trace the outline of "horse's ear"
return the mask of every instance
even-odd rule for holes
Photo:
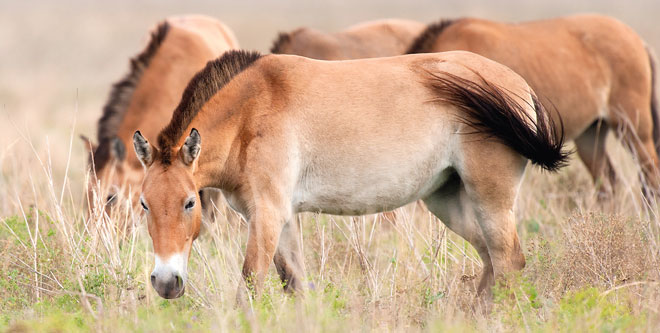
[[[123,142],[117,137],[114,137],[112,141],[112,153],[114,157],[117,161],[123,161],[126,157],[126,148]]]
[[[201,138],[199,133],[194,127],[185,141],[181,149],[181,155],[183,162],[187,165],[191,165],[196,159],[198,157],[201,150]]]
[[[80,135],[80,138],[83,142],[85,149],[90,153],[94,152],[95,151],[97,147],[93,143],[91,139],[84,135]]]
[[[155,147],[154,147],[141,135],[140,131],[136,131],[133,137],[133,141],[136,154],[138,158],[145,168],[148,168],[153,162],[155,156],[157,152]]]

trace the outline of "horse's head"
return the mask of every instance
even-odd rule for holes
[[[172,158],[162,159],[163,153],[145,139],[138,130],[134,135],[134,145],[137,156],[147,170],[143,184],[140,202],[146,214],[149,233],[152,239],[155,258],[155,266],[151,276],[151,284],[162,298],[179,298],[184,293],[187,276],[187,263],[192,244],[198,235],[201,227],[201,210],[200,200],[193,176],[201,146],[201,140],[198,131],[193,129],[183,145],[168,152]]]
[[[107,213],[120,202],[129,198],[133,199],[133,207],[137,202],[136,195],[143,178],[144,171],[141,167],[130,164],[126,157],[126,147],[122,141],[117,137],[102,143],[98,145],[94,145],[91,140],[83,136],[82,138],[89,153],[89,164],[90,176],[88,186],[88,211],[91,212],[95,209],[104,208]]]

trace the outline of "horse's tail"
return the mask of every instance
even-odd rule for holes
[[[535,115],[528,112],[530,105],[521,105],[513,99],[510,92],[498,87],[482,78],[481,84],[444,72],[437,74],[431,74],[430,86],[439,101],[448,102],[466,113],[458,116],[460,120],[474,129],[476,133],[482,133],[489,137],[495,137],[535,164],[549,171],[555,171],[566,164],[569,153],[562,150],[564,141],[563,130],[560,117],[561,132],[557,133],[554,122],[537,98],[532,94],[533,106]]]
[[[656,74],[657,61],[651,48],[647,44],[646,50],[649,60],[651,71],[651,94],[650,107],[653,125],[653,139],[656,152],[660,157],[660,117],[658,109],[659,108],[658,104],[657,87],[656,88],[657,80],[657,72]]]

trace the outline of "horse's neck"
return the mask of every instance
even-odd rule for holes
[[[233,187],[235,170],[238,168],[234,165],[237,159],[235,144],[241,140],[237,140],[241,121],[240,116],[234,115],[219,122],[203,117],[199,117],[198,120],[192,122],[189,130],[196,127],[202,136],[202,150],[198,159],[195,173],[195,177],[198,188],[211,187],[224,189]],[[223,112],[211,112],[214,110],[209,110],[212,116]]]
[[[233,79],[210,99],[205,104],[192,121],[184,133],[189,133],[195,127],[201,135],[201,151],[195,173],[196,182],[199,188],[212,187],[229,190],[236,186],[240,170],[240,154],[245,152],[245,137],[240,136],[245,130],[245,124],[250,121],[258,109],[263,109],[262,96],[266,86],[261,75],[245,73]]]

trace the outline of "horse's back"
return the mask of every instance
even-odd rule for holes
[[[425,29],[426,25],[417,21],[401,19],[384,19],[382,20],[370,21],[357,24],[350,27],[345,30],[344,33],[349,34],[366,34],[373,32],[380,34],[388,34],[403,41],[409,42]]]
[[[648,61],[645,50],[645,43],[637,33],[627,25],[616,18],[595,14],[584,14],[519,24],[519,29],[531,29],[535,33],[540,34],[552,31],[559,31],[574,40],[576,44],[581,44],[584,53],[607,61],[608,65],[615,67],[622,64],[626,66],[632,63],[643,64],[647,65]]]
[[[474,52],[504,64],[523,76],[549,109],[556,108],[562,116],[567,138],[573,139],[598,118],[607,118],[609,103],[620,90],[647,90],[650,74],[648,61],[643,42],[634,31],[616,19],[600,15],[576,15],[566,17],[513,24],[472,18],[458,20],[445,29],[434,42],[433,51],[466,50]]]
[[[411,41],[426,27],[422,23],[410,20],[394,19],[379,20],[364,22],[335,33],[326,33],[310,28],[301,28],[284,35],[286,38],[278,41],[274,47],[278,51],[274,53],[294,54],[316,59],[329,60],[341,60],[395,56],[404,54]]]
[[[344,101],[349,103],[353,100],[379,101],[384,100],[388,101],[386,105],[398,105],[390,102],[399,98],[421,99],[424,104],[428,97],[427,80],[431,75],[445,73],[451,74],[475,82],[487,81],[499,87],[506,87],[513,96],[529,96],[531,91],[529,86],[523,78],[508,67],[482,56],[468,51],[449,51],[438,53],[420,54],[381,58],[349,60],[340,62],[316,60],[296,56],[278,55],[272,60],[268,70],[277,72],[287,68],[286,76],[286,85],[295,88],[289,92],[300,96],[295,100],[303,106],[304,95],[308,98]],[[305,101],[313,104],[313,101]]]
[[[409,45],[414,39],[426,26],[422,23],[410,20],[394,19],[386,19],[366,22],[350,27],[344,31],[333,35],[337,40],[343,51],[343,59],[352,59],[394,56],[404,54]]]
[[[270,116],[254,115],[260,119],[282,119],[276,124],[269,122],[254,130],[265,137],[273,131],[288,138],[269,139],[268,142],[296,142],[291,158],[305,156],[299,165],[304,171],[297,187],[295,198],[297,210],[318,210],[338,214],[358,214],[371,213],[398,207],[430,194],[447,181],[463,153],[463,136],[457,133],[469,130],[458,120],[465,116],[452,104],[438,100],[429,85],[435,75],[442,76],[446,73],[480,84],[485,80],[505,89],[512,99],[523,97],[522,106],[531,103],[530,88],[521,77],[503,65],[469,52],[456,51],[452,52],[336,62],[314,60],[295,56],[275,55],[269,56],[259,66],[276,73],[287,67],[285,82],[279,82],[270,89],[284,89],[277,93],[262,94],[266,96],[286,96],[277,101],[267,100],[264,105],[283,105],[280,109],[269,108]],[[519,159],[519,155],[495,139],[480,146],[489,147]],[[529,116],[535,117],[530,105]]]
[[[631,52],[644,53],[644,44],[640,37],[628,26],[613,18],[600,15],[576,15],[572,16],[518,23],[505,23],[475,18],[466,18],[457,20],[445,29],[438,37],[432,50],[439,52],[453,50],[458,46],[462,49],[471,51],[485,56],[489,58],[509,56],[508,60],[501,63],[510,62],[519,57],[525,57],[535,49],[544,52],[562,54],[575,59],[579,57],[601,57],[609,61],[620,60]],[[538,59],[527,58],[526,61],[533,61]]]
[[[285,106],[286,112],[293,112],[301,119],[309,118],[309,122],[300,122],[304,126],[315,124],[322,126],[334,124],[338,127],[345,123],[379,133],[388,134],[386,127],[412,120],[420,120],[427,116],[430,109],[437,108],[430,102],[433,98],[429,88],[429,80],[435,75],[449,74],[480,84],[484,80],[498,87],[504,87],[517,102],[531,104],[531,89],[525,80],[511,69],[494,61],[470,52],[462,51],[447,52],[398,56],[394,57],[338,61],[325,61],[290,55],[269,55],[259,62],[260,76],[267,78],[278,77],[278,80],[268,80],[269,93],[264,95],[280,100],[266,102]]]

